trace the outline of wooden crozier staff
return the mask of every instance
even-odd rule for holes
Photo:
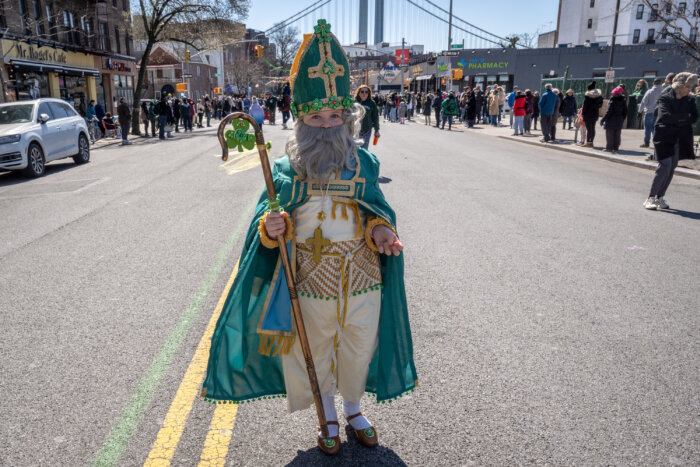
[[[243,148],[252,149],[254,144],[257,147],[267,188],[270,209],[279,213],[280,207],[275,190],[268,158],[267,146],[264,140],[262,129],[250,115],[240,112],[235,112],[221,120],[218,130],[217,135],[222,148],[222,160],[227,161],[229,149],[225,136],[226,126],[232,121],[240,119],[240,123],[234,124],[235,130],[233,136],[238,144],[239,151],[243,152]],[[307,369],[322,436],[324,439],[329,437],[325,413],[322,403],[317,377],[299,303],[294,279],[283,234],[276,237],[283,266],[292,306],[292,311]],[[252,127],[254,131],[254,142],[252,134],[247,133],[248,126],[242,121],[247,121]]]

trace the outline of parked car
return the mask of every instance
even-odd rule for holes
[[[70,104],[59,99],[41,98],[41,99],[0,104],[0,170],[21,170],[26,176],[39,177],[45,174],[45,163],[71,156],[77,165],[89,162],[90,154],[88,131],[85,121]]]

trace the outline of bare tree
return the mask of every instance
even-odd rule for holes
[[[507,42],[501,42],[499,45],[503,48],[516,48],[519,44],[521,39],[519,35],[515,34],[508,36],[505,37],[505,38]]]
[[[138,72],[137,82],[134,92],[134,107],[132,111],[132,132],[140,135],[139,120],[139,109],[137,104],[140,100],[144,87],[149,57],[154,45],[159,42],[182,42],[199,49],[194,40],[215,37],[217,35],[204,32],[213,25],[225,25],[234,20],[246,17],[249,6],[249,0],[139,0],[137,8],[138,19],[142,22],[138,26],[145,38],[146,43]]]
[[[697,64],[700,60],[700,44],[698,41],[698,33],[700,17],[700,2],[678,2],[670,0],[660,2],[657,0],[642,0],[642,4],[649,9],[650,20],[655,20],[661,21],[664,25],[662,30],[656,33],[655,39],[669,39],[674,42]],[[693,5],[694,11],[689,11],[687,7]]]
[[[239,88],[239,93],[245,89],[258,83],[262,80],[264,68],[259,60],[248,58],[239,58],[235,63],[229,64],[225,67],[226,76],[230,77],[235,85]]]
[[[281,67],[286,69],[290,68],[297,51],[301,44],[300,35],[298,28],[290,26],[286,26],[274,30],[269,36],[270,40],[276,47],[276,64]],[[273,25],[273,29],[278,27],[279,23]]]

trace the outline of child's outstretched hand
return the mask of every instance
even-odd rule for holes
[[[265,219],[265,227],[268,237],[273,239],[280,235],[284,235],[286,230],[285,217],[289,214],[286,212],[279,213],[274,211],[270,211],[267,215]]]
[[[372,230],[371,234],[375,244],[379,252],[388,255],[398,256],[403,249],[403,245],[392,230],[383,225],[377,225]]]

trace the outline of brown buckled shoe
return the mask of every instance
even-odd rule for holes
[[[376,447],[378,444],[378,439],[376,431],[372,425],[368,428],[358,430],[353,428],[351,424],[350,427],[355,434],[360,444],[370,448]],[[360,416],[364,416],[364,413],[360,412],[359,413],[346,417],[348,423],[354,418]]]
[[[319,436],[317,439],[319,448],[324,454],[329,455],[336,455],[340,450],[340,437],[336,436],[323,439]],[[338,421],[327,421],[327,425],[334,425],[339,426]],[[320,426],[316,429],[320,431]]]

